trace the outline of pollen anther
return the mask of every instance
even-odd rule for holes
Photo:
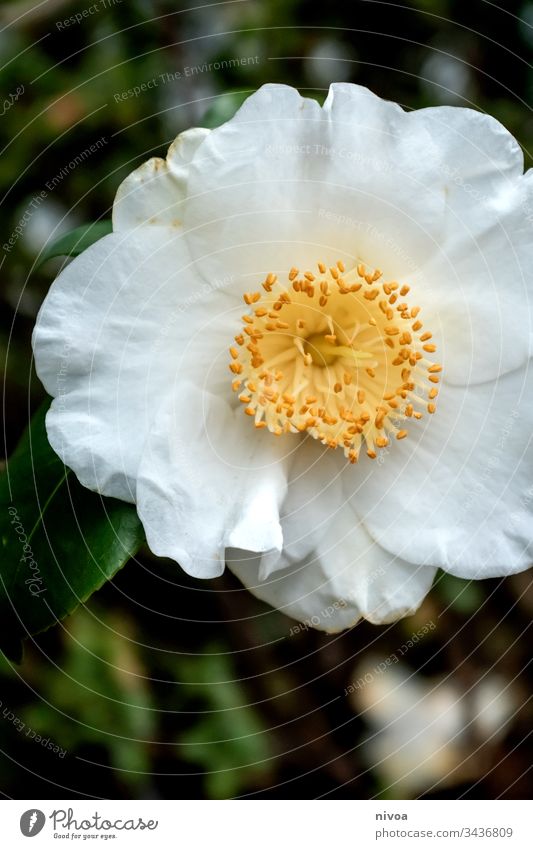
[[[350,463],[357,463],[362,449],[368,458],[375,459],[378,451],[390,445],[391,437],[401,441],[409,435],[401,423],[422,418],[424,405],[428,414],[435,413],[441,365],[427,360],[427,356],[437,351],[430,331],[421,333],[420,306],[410,307],[405,300],[397,304],[398,296],[405,298],[411,290],[408,284],[381,280],[383,272],[362,262],[347,270],[343,261],[339,260],[330,268],[320,260],[315,266],[319,274],[292,266],[283,285],[274,273],[269,273],[262,284],[264,294],[256,290],[244,293],[243,299],[251,312],[242,316],[243,325],[235,337],[236,345],[229,348],[231,372],[239,377],[231,383],[247,416],[254,419],[256,429],[269,431],[279,437],[285,433],[308,434],[330,448],[341,447]]]

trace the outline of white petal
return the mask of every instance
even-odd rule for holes
[[[333,518],[326,533],[321,536],[317,549],[317,555],[326,574],[343,566],[343,581],[364,618],[375,624],[391,622],[415,612],[429,591],[437,568],[426,565],[414,565],[399,556],[392,555],[378,544],[370,535],[348,502]]]
[[[283,550],[266,552],[261,559],[259,578],[263,582],[275,571],[283,569],[292,564],[298,564],[314,555],[322,535],[327,533],[331,519],[342,507],[345,500],[340,462],[332,450],[324,447],[310,437],[300,437],[290,465],[288,491],[282,506],[281,519],[283,534]]]
[[[221,261],[233,267],[238,260],[244,273],[288,270],[292,264],[311,267],[320,259],[355,258],[380,266],[395,277],[405,270],[415,270],[438,243],[444,212],[444,196],[433,190],[431,177],[433,160],[428,154],[427,131],[407,134],[408,114],[357,86],[334,85],[323,109],[289,87],[268,85],[249,98],[230,122],[212,131],[194,157],[190,167],[185,222],[195,259],[201,260],[205,276],[210,278]]]
[[[179,135],[169,149],[166,160],[159,158],[152,158],[135,170],[120,184],[115,197],[113,209],[113,231],[127,230],[146,225],[168,225],[182,230],[183,204],[187,194],[187,179],[189,162],[199,146],[210,131],[195,127]]]
[[[515,180],[523,174],[524,160],[520,145],[501,123],[491,116],[468,108],[442,106],[415,110],[409,114],[410,124],[423,126],[439,148],[442,165],[441,172],[435,176],[447,186],[448,194],[457,196],[472,203],[480,200],[473,191],[478,188],[490,198],[501,191],[509,180]]]
[[[171,172],[182,181],[185,188],[188,177],[189,165],[203,141],[208,137],[211,131],[205,128],[191,128],[179,134],[169,148],[167,154],[167,163]]]
[[[272,569],[272,555],[269,551],[260,558],[246,552],[228,551],[228,565],[254,594],[296,619],[325,631],[334,632],[353,625],[361,616],[376,624],[393,621],[415,611],[429,590],[436,570],[429,566],[415,566],[387,552],[374,542],[351,506],[343,497],[338,470],[340,465],[332,450],[325,454],[304,448],[301,453],[310,465],[305,471],[301,459],[291,471],[289,493],[282,509],[283,551]],[[265,560],[270,560],[270,569],[265,568]]]
[[[197,380],[205,383],[213,356],[228,345],[223,324],[219,337],[214,326],[206,335],[212,346],[198,345],[198,334],[205,324],[205,302],[213,303],[213,321],[223,314],[225,293],[210,290],[197,278],[182,240],[171,229],[152,227],[132,233],[112,234],[97,242],[65,268],[54,283],[38,315],[33,341],[37,373],[48,391],[55,398],[47,417],[48,434],[53,448],[86,486],[104,494],[133,501],[140,456],[155,410],[180,376],[197,368]],[[191,351],[185,368],[182,360]]]
[[[435,184],[446,196],[447,213],[444,236],[438,250],[424,268],[415,286],[426,324],[432,331],[445,360],[447,381],[453,383],[482,382],[523,365],[533,349],[532,289],[530,271],[533,260],[533,181],[531,172],[523,176],[523,156],[518,143],[496,120],[472,110],[442,107],[411,113],[411,122],[425,126],[441,147],[441,161],[435,172]]]
[[[446,107],[408,112],[357,85],[334,84],[322,109],[287,86],[265,86],[247,100],[232,121],[213,131],[192,159],[185,223],[193,253],[208,280],[214,277],[221,266],[246,274],[285,273],[290,266],[313,268],[318,258],[330,263],[340,256],[348,265],[354,258],[381,268],[387,276],[408,283],[444,359],[449,383],[481,382],[522,365],[533,349],[533,339],[529,269],[532,263],[533,178],[522,176],[523,160],[518,143],[496,120],[472,110]]]
[[[307,562],[294,564],[277,571],[266,580],[261,580],[260,576],[262,555],[235,549],[228,549],[226,556],[227,565],[249,591],[257,597],[291,618],[303,623],[307,626],[334,633],[353,626],[361,619],[361,613],[354,602],[349,602],[338,592],[329,575],[324,574],[317,559],[310,558]]]
[[[344,475],[345,491],[365,525],[383,547],[416,563],[431,563],[464,578],[482,578],[508,574],[526,569],[533,560],[533,489],[531,485],[533,404],[533,369],[529,366],[506,375],[495,382],[465,388],[442,385],[436,413],[409,427],[409,438],[392,444],[381,466],[367,462],[354,473],[348,469]]]
[[[173,558],[189,573],[202,578],[222,574],[226,546],[244,547],[253,551],[262,551],[283,545],[279,509],[286,491],[286,462],[282,453],[282,443],[270,434],[255,429],[252,421],[239,409],[231,408],[223,397],[202,391],[188,381],[181,381],[176,387],[174,396],[166,402],[158,412],[140,466],[137,487],[137,506],[151,550],[158,555]]]
[[[362,134],[375,139],[376,155],[387,161],[387,147],[393,146],[395,155],[390,157],[401,177],[411,175],[411,182],[397,187],[400,208],[411,187],[415,194],[412,206],[415,218],[422,225],[425,220],[425,203],[417,210],[416,192],[425,188],[445,201],[445,208],[426,229],[428,235],[438,233],[432,248],[426,255],[403,239],[404,216],[396,213],[396,223],[383,225],[383,231],[394,236],[395,244],[411,251],[413,262],[407,277],[401,268],[391,273],[412,285],[412,295],[421,306],[424,323],[431,330],[445,364],[447,381],[460,384],[482,382],[524,364],[533,349],[532,291],[530,269],[533,262],[533,175],[523,176],[523,155],[518,142],[496,119],[467,108],[440,107],[404,113],[394,104],[386,104],[363,89],[347,85],[331,87],[331,111],[341,120],[350,103],[360,117]],[[369,167],[368,179],[375,184],[376,176]],[[395,128],[401,128],[401,144],[396,137]],[[411,160],[420,155],[420,166]],[[384,178],[395,185],[389,173]]]
[[[442,239],[445,208],[443,195],[435,185],[435,172],[439,159],[431,134],[422,124],[412,125],[412,113],[406,112],[397,104],[383,99],[361,86],[341,83],[332,85],[324,105],[324,112],[328,117],[328,128],[332,153],[328,178],[335,185],[329,197],[330,207],[351,225],[345,236],[357,240],[359,257],[372,266],[379,266],[389,278],[402,278],[417,271],[428,257],[432,255]],[[335,191],[335,186],[342,186],[342,191]]]

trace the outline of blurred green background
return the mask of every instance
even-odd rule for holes
[[[531,719],[528,631],[533,607],[530,575],[473,584],[442,576],[416,616],[379,629],[366,623],[336,637],[294,627],[295,623],[256,601],[228,575],[216,581],[200,583],[145,551],[72,616],[29,644],[21,667],[0,660],[0,792],[14,798],[102,797],[221,798],[248,796],[308,798],[529,797]],[[483,0],[408,0],[404,2],[281,0],[196,4],[150,0],[49,1],[44,3],[16,0],[0,6],[0,121],[2,217],[0,341],[3,367],[5,452],[9,454],[44,393],[32,370],[30,337],[37,310],[61,262],[53,259],[34,272],[33,267],[46,242],[82,223],[107,217],[120,179],[152,154],[161,155],[178,132],[192,125],[214,126],[229,117],[240,99],[266,81],[285,82],[322,99],[331,80],[354,81],[410,108],[443,103],[472,106],[497,116],[521,142],[529,165],[533,137],[532,94],[533,2],[505,2],[505,9]],[[400,657],[399,648],[425,626],[427,633]],[[96,148],[77,168],[69,164],[92,145]],[[396,658],[386,673],[378,670],[386,658]],[[135,96],[127,90],[157,80]]]

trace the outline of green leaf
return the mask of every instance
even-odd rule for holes
[[[220,95],[209,108],[205,114],[201,123],[203,127],[211,129],[215,128],[225,123],[231,119],[242,104],[251,93],[251,91],[246,91],[242,92],[231,92]]]
[[[205,703],[205,708],[198,717],[193,726],[183,732],[177,741],[181,758],[203,767],[208,798],[215,799],[234,798],[252,782],[261,782],[267,779],[272,768],[273,754],[267,729],[262,724],[239,681],[229,655],[220,654],[220,648],[215,645],[207,645],[206,654],[190,658],[182,657],[179,661],[181,677],[180,695],[190,698],[192,704],[199,699]]]
[[[464,615],[473,613],[476,610],[483,604],[484,594],[479,581],[475,581],[459,578],[440,570],[434,585],[441,598],[445,604],[452,607],[460,614]]]
[[[70,613],[115,574],[139,548],[145,538],[134,506],[114,499],[106,499],[84,488],[64,465],[49,445],[45,428],[45,405],[35,415],[0,478],[0,650],[17,663],[21,655],[21,639],[46,629]]]
[[[56,240],[45,247],[42,252],[34,268],[34,271],[38,269],[51,258],[63,256],[74,257],[79,255],[91,245],[106,235],[112,232],[112,221],[107,219],[82,225],[63,235]]]

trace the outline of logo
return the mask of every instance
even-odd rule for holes
[[[32,837],[40,833],[45,824],[46,818],[44,813],[37,809],[30,809],[22,814],[20,821],[20,828],[23,835],[27,837]]]

